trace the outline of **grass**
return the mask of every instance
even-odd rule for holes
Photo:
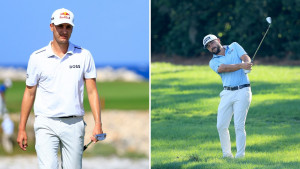
[[[216,127],[217,108],[220,100],[219,94],[222,90],[222,85],[221,78],[207,66],[182,66],[165,63],[152,63],[151,68],[151,168],[156,169],[199,168],[241,168],[254,169],[269,168],[273,169],[286,168],[299,168],[300,164],[300,90],[300,67],[284,66],[264,66],[256,65],[249,75],[251,81],[253,97],[246,123],[247,140],[246,157],[242,159],[223,159],[218,134]],[[233,154],[236,154],[235,137],[235,133],[232,120],[229,130],[231,135],[232,149]]]
[[[97,86],[98,90],[101,100],[104,100],[104,109],[109,109],[130,110],[149,110],[149,83],[147,82],[97,82]],[[24,91],[25,87],[25,81],[14,81],[12,88],[7,90],[6,97],[7,107],[10,112],[20,112],[21,104]],[[87,112],[90,111],[90,107],[88,101],[87,95],[85,90],[84,95],[84,107]]]

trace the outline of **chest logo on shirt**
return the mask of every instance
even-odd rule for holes
[[[232,53],[234,49],[230,49],[232,50],[228,51],[228,54],[231,54],[231,51]]]
[[[80,65],[69,65],[69,67],[70,69],[75,68],[80,68]]]

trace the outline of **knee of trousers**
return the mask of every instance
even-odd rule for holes
[[[245,125],[235,125],[235,130],[238,131],[244,131],[245,129]]]
[[[220,133],[220,131],[224,131],[228,130],[228,127],[222,124],[217,124],[217,129]]]

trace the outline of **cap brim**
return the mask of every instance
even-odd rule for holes
[[[58,25],[66,23],[72,25],[74,28],[75,25],[71,22],[51,22],[55,25]]]

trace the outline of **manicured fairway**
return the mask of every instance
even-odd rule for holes
[[[266,66],[254,65],[252,72],[248,75],[251,81],[253,97],[246,123],[247,140],[246,155],[245,159],[223,159],[218,134],[216,127],[217,108],[219,103],[219,94],[222,90],[222,85],[220,77],[207,66],[181,66],[164,63],[152,63],[151,68],[151,168],[156,169],[197,168],[247,168],[252,169],[257,168],[299,168],[300,162],[300,67],[278,66]],[[234,128],[232,121],[230,128],[233,155],[236,153]]]
[[[105,106],[104,104],[104,109],[108,109],[131,110],[149,110],[149,82],[97,82],[97,86],[101,100],[104,100]],[[11,112],[20,112],[21,104],[24,91],[25,87],[25,82],[21,81],[15,81],[12,88],[8,90],[6,94],[7,104],[8,110]],[[85,90],[84,106],[86,111],[90,111],[87,95]]]

